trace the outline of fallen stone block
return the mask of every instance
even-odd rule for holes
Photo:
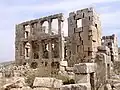
[[[59,89],[61,90],[91,90],[91,88],[90,84],[83,83],[81,84],[76,84],[64,85]]]
[[[20,77],[14,77],[9,81],[12,81],[8,83],[3,86],[4,89],[9,88],[21,88],[25,86],[26,86],[24,78]]]
[[[12,90],[23,90],[20,88],[11,88],[13,89],[9,89]]]
[[[34,90],[32,88],[28,87],[24,87],[20,88],[12,88],[9,90]]]
[[[60,88],[62,84],[62,80],[54,79],[56,78],[43,77],[36,77],[33,84],[33,87],[41,87],[54,88]]]
[[[32,90],[51,90],[48,88],[35,88]]]

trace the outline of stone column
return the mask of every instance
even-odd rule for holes
[[[19,65],[20,65],[21,61],[21,54],[22,54],[20,50],[21,50],[21,43],[18,41],[16,41],[15,46],[15,56],[16,64]]]
[[[110,51],[108,47],[106,46],[99,46],[98,49],[98,51],[96,55],[97,71],[97,72],[99,76],[99,77],[103,83],[108,79],[110,79],[111,73],[111,67],[110,69],[111,65],[111,58],[109,54],[110,54]]]
[[[48,47],[48,55],[49,59],[48,63],[48,67],[50,71],[50,75],[51,77],[52,69],[51,65],[52,61],[52,45],[51,40],[49,40]]]
[[[33,59],[33,55],[32,48],[32,40],[30,43],[30,60]]]
[[[23,57],[22,59],[23,51],[20,51],[24,49],[23,48],[22,42],[23,44],[22,39],[24,39],[24,29],[22,24],[18,24],[20,25],[16,25],[16,32],[15,45],[15,56],[16,64],[20,65],[21,64]]]
[[[61,18],[58,18],[58,34],[61,35]]]
[[[33,33],[32,28],[32,26],[29,22],[30,28],[30,37]]]
[[[25,59],[25,42],[22,42],[22,51],[23,59]]]
[[[17,54],[18,52],[18,60],[20,60],[16,62],[20,65],[22,64],[24,59],[25,59],[25,46],[23,42],[20,42],[19,45],[18,50]]]
[[[48,20],[49,27],[48,25],[48,32],[51,36],[52,30],[51,29],[52,25],[51,27],[52,23],[52,19],[50,17]]]
[[[51,62],[52,56],[52,45],[51,40],[49,40],[48,45],[48,53],[49,59]]]
[[[42,47],[42,43],[43,42],[39,41],[39,58],[41,61],[42,57],[43,50]]]
[[[61,29],[61,20],[62,22],[61,18],[58,18],[58,28],[59,40],[59,54],[60,60],[64,60],[64,43],[63,36],[61,32],[62,32]]]
[[[42,32],[42,23],[39,21],[38,20],[37,27],[37,32]]]
[[[48,51],[49,63],[50,72],[52,72],[51,64],[52,62],[52,45],[51,40],[48,40]],[[52,19],[50,17],[48,20],[49,27],[48,28],[48,32],[51,36],[52,30],[51,29],[52,25],[51,27],[52,21]]]

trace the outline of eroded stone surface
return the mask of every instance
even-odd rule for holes
[[[78,63],[80,64],[75,64],[74,68],[73,72],[74,70],[74,73],[76,73],[80,74],[81,72],[81,74],[86,73],[90,73],[95,72],[96,68],[96,64],[94,63]]]
[[[77,83],[90,83],[90,75],[88,74],[78,74],[80,75],[75,75],[76,84]]]
[[[63,85],[61,89],[59,90],[91,90],[91,89],[90,85],[85,83],[86,84],[82,83],[84,84],[75,84],[67,85]]]
[[[60,80],[58,80],[54,78],[47,77],[43,77],[39,78],[41,77],[36,77],[33,84],[34,87],[42,87],[55,88],[60,88],[62,84],[62,81]]]

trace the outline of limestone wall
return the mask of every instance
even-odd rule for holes
[[[71,66],[75,66],[73,65],[79,63],[84,62],[89,62],[87,61],[85,61],[89,59],[90,62],[91,59],[96,57],[95,56],[95,55],[97,51],[97,46],[100,46],[101,44],[101,24],[99,18],[99,17],[96,12],[95,12],[93,8],[85,8],[87,9],[77,10],[79,11],[69,13],[68,24],[68,34],[69,40],[67,41],[71,43],[70,44],[68,48],[68,53],[70,53],[71,57],[70,58],[68,54],[68,57],[69,57],[68,61],[68,65]],[[83,60],[84,58],[85,60]]]

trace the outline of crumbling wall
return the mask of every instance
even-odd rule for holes
[[[107,79],[108,81],[111,77],[111,63],[112,65],[111,61],[110,50],[107,46],[100,46],[99,45],[98,50],[96,57],[96,60],[95,61],[97,65],[96,76],[96,80],[97,88],[99,88],[103,86],[107,83]]]
[[[117,38],[115,34],[108,36],[103,36],[102,39],[102,45],[107,46],[110,48],[111,56],[111,61],[114,61],[112,62],[120,60],[118,58],[118,43]]]
[[[87,61],[86,60],[91,60],[91,58],[95,58],[95,52],[97,52],[97,46],[100,46],[101,44],[101,25],[98,14],[92,9],[94,8],[88,8],[80,10],[79,10],[75,12],[71,12],[69,15],[68,22],[68,35],[70,44],[70,48],[68,52],[70,53],[71,57],[70,57],[68,62],[69,64],[67,65],[72,66],[77,63],[83,62],[89,62]],[[82,59],[84,59],[87,58],[85,61]]]
[[[57,14],[46,17],[40,18],[38,19],[25,22],[22,23],[17,25],[16,26],[15,50],[15,54],[16,64],[19,65],[23,65],[27,63],[29,63],[32,68],[43,67],[50,69],[51,72],[57,69],[59,69],[59,66],[53,66],[57,64],[59,65],[61,60],[62,62],[64,59],[64,42],[62,30],[61,28],[63,20],[63,16],[61,12],[60,14]],[[54,19],[56,19],[58,23],[57,24],[52,26]],[[57,26],[57,30],[53,30],[53,26]]]
[[[118,74],[119,76],[120,70],[120,61],[115,61],[114,64],[114,68],[113,66],[115,74]]]
[[[75,64],[73,70],[73,71],[75,74],[75,84],[63,85],[62,86],[60,90],[96,90],[95,87],[96,89],[95,84],[95,79],[96,65],[95,63],[78,63],[80,64]]]

